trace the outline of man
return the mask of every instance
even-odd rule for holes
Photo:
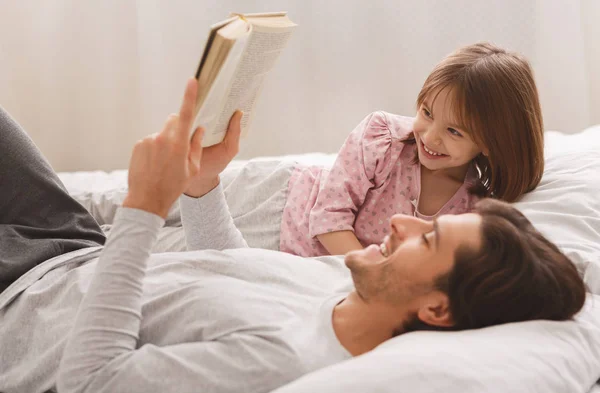
[[[268,392],[308,372],[366,353],[393,336],[415,329],[469,329],[507,322],[543,318],[561,320],[570,318],[582,307],[585,297],[584,285],[570,261],[536,231],[522,215],[504,203],[488,201],[479,205],[475,214],[441,217],[432,224],[412,217],[394,216],[391,220],[391,234],[381,245],[350,253],[344,259],[349,271],[334,258],[306,259],[278,252],[247,248],[228,211],[217,176],[238,152],[240,113],[234,114],[225,142],[202,151],[200,129],[190,143],[189,136],[197,83],[189,81],[180,113],[169,118],[162,132],[140,141],[134,149],[129,170],[129,193],[115,219],[111,234],[98,259],[75,257],[57,262],[44,275],[28,272],[26,285],[16,281],[8,290],[11,301],[0,300],[0,339],[8,371],[0,371],[0,389],[5,392],[49,389],[56,380],[60,392],[194,392]],[[189,252],[149,255],[169,208],[179,197]]]

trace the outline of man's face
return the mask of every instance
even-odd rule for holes
[[[445,215],[432,222],[405,215],[395,215],[390,219],[391,234],[385,238],[381,246],[371,245],[365,249],[348,253],[345,258],[345,263],[351,271],[357,293],[367,303],[382,302],[391,306],[402,306],[416,311],[420,307],[419,300],[433,291],[436,278],[450,271],[454,263],[454,255],[459,247],[466,247],[477,251],[481,246],[481,216],[473,213],[459,215]]]

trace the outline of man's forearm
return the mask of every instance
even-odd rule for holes
[[[220,184],[220,176],[215,177],[200,181],[201,180],[195,180],[195,183],[191,187],[186,190],[185,195],[194,198],[199,198],[207,194],[214,189]]]
[[[186,240],[188,250],[199,250],[210,249],[219,250],[248,247],[241,233],[235,226],[227,205],[221,184],[216,184],[218,185],[198,199],[187,195],[180,196],[180,204],[183,224]]]
[[[94,275],[77,314],[73,328],[69,334],[58,375],[58,381],[61,391],[75,391],[93,381],[96,374],[116,358],[135,350],[140,327],[143,292],[143,280],[145,276],[146,264],[152,247],[156,241],[159,230],[165,221],[157,215],[137,209],[120,208],[115,217],[115,222],[106,245],[99,258]]]

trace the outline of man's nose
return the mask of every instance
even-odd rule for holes
[[[427,224],[426,222],[416,217],[400,214],[395,214],[390,220],[390,226],[392,234],[400,241],[404,240],[405,238],[414,235],[418,235],[422,234],[425,229],[424,228]]]
[[[410,215],[397,214],[391,217],[390,222],[391,231],[395,237],[401,240],[411,236],[419,236],[432,230],[433,226],[433,223]]]

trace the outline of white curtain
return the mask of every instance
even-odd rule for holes
[[[191,0],[36,0],[18,2],[0,0],[0,102],[25,128],[58,171],[126,168],[133,143],[142,136],[158,131],[169,113],[177,110],[185,80],[194,73],[210,25],[231,13],[286,10],[299,26],[265,85],[249,136],[243,142],[240,158],[318,151],[336,152],[350,130],[369,112],[380,109],[401,114],[414,114],[414,101],[425,76],[442,57],[459,46],[486,39],[526,55],[533,64],[541,96],[546,128],[574,132],[600,121],[600,0],[501,0],[493,1],[449,0],[401,1],[369,0],[227,0],[213,1]]]

